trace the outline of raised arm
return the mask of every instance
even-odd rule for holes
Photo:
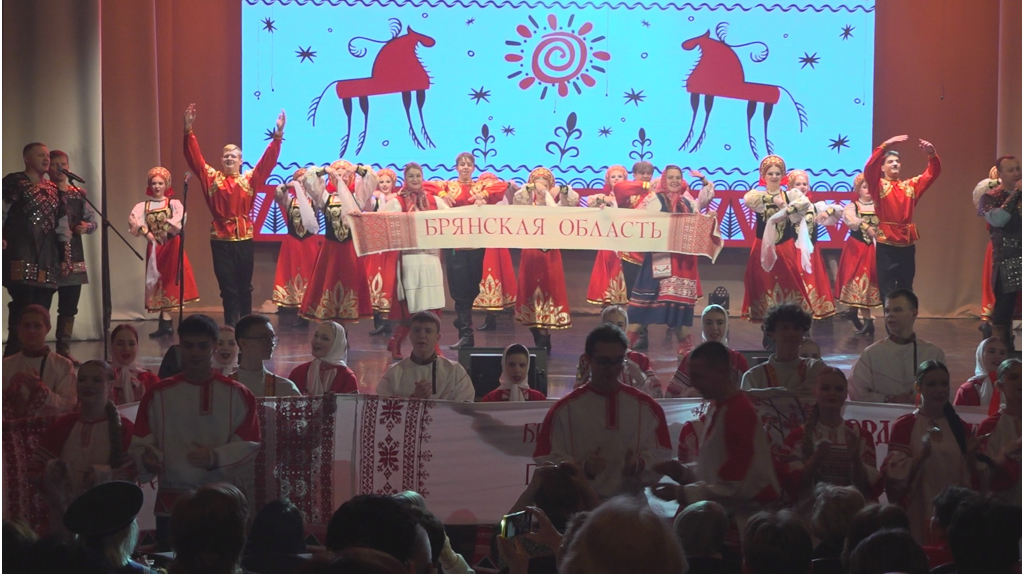
[[[925,192],[939,176],[941,172],[941,162],[931,143],[925,140],[919,140],[920,149],[928,155],[928,163],[924,172],[912,180],[915,197],[918,201]]]
[[[212,171],[215,171],[205,161],[196,137],[193,131],[193,125],[196,115],[196,107],[194,103],[188,106],[184,115],[184,155],[191,171],[199,177],[200,182],[203,192],[204,198],[208,198],[208,192],[213,179]]]
[[[280,153],[284,127],[286,122],[286,115],[283,109],[279,115],[271,141],[260,160],[256,165],[252,173],[250,180],[250,184],[253,189],[257,189],[263,185],[273,170],[277,162]]]
[[[691,170],[691,175],[701,180],[702,186],[696,198],[697,211],[703,211],[715,197],[715,191],[714,184],[702,174],[699,171]]]

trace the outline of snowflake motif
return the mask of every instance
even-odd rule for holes
[[[393,430],[396,425],[401,422],[404,405],[404,401],[396,400],[384,400],[379,417],[389,432]]]
[[[649,21],[645,20],[643,20],[642,19],[641,24],[644,28],[650,28],[651,25]]]
[[[603,127],[599,129],[599,137],[607,137],[611,135],[613,130],[611,128],[607,127]]]
[[[633,103],[637,108],[639,105],[639,103],[643,102],[646,97],[643,93],[643,89],[638,92],[636,92],[632,87],[629,92],[624,92],[624,96],[625,100],[624,104]]]
[[[470,19],[466,20],[466,26],[469,26],[474,24],[475,22],[475,18],[468,18]]]
[[[820,62],[820,57],[818,57],[816,51],[814,54],[808,55],[806,51],[803,57],[799,58],[798,63],[801,63],[801,69],[805,68],[808,65],[810,65],[812,69],[815,69],[815,65]]]
[[[300,58],[300,64],[308,59],[312,64],[318,52],[312,51],[310,46],[306,48],[302,48],[301,44],[296,52],[296,56]]]
[[[515,128],[511,126],[503,126],[501,132],[506,136],[514,136],[515,134]]]
[[[841,37],[844,41],[852,37],[853,37],[852,31],[856,28],[848,24],[842,28]]]
[[[272,33],[276,31],[275,22],[268,17],[262,20],[263,28],[266,32]]]
[[[838,153],[841,153],[842,148],[849,147],[849,141],[848,137],[843,135],[839,134],[836,139],[830,139],[830,143],[829,148],[834,150]]]
[[[376,470],[384,475],[386,479],[390,479],[391,474],[400,470],[399,459],[399,442],[394,440],[389,434],[384,441],[379,442],[377,446],[379,459]]]
[[[489,103],[490,90],[485,90],[483,86],[479,90],[475,89],[471,89],[469,96],[472,101],[473,99],[475,104],[479,104],[481,100],[485,102]]]

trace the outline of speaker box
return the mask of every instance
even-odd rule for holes
[[[474,347],[459,349],[459,363],[468,371],[474,386],[477,401],[481,398],[498,387],[499,378],[502,372],[502,365],[503,347]],[[528,375],[528,383],[530,387],[547,395],[548,386],[547,381],[547,351],[542,348],[528,348],[530,355],[530,365]]]

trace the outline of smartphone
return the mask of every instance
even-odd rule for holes
[[[525,511],[521,511],[515,513],[504,515],[500,524],[500,536],[506,538],[513,538],[519,535],[528,533],[532,531],[533,521],[533,515]]]

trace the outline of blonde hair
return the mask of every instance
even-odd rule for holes
[[[228,144],[223,147],[222,153],[227,152],[233,151],[237,151],[241,157],[242,153],[242,149],[238,145],[234,144]]]

